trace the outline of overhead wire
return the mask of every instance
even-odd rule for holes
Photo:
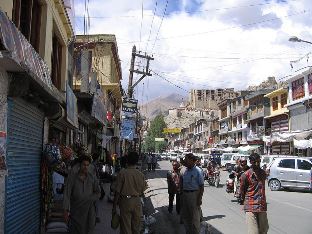
[[[157,39],[160,31],[161,25],[162,27],[163,20],[167,10],[168,4],[168,0],[166,0],[166,4],[165,7],[161,20],[158,30],[156,35],[155,40],[152,47],[151,52],[152,54],[154,49],[154,48],[156,44]]]
[[[189,91],[172,82],[163,76],[153,71],[152,72],[152,73],[166,81],[172,85],[184,91],[188,92]]]
[[[139,46],[139,52],[141,49],[140,48],[141,44],[142,34],[142,28],[143,22],[144,10],[143,10],[144,8],[143,4],[144,0],[142,0],[141,9],[141,18],[140,31],[139,35],[140,39]]]
[[[150,27],[148,39],[146,42],[145,52],[146,50],[147,52],[148,45],[150,38],[153,26],[154,19],[156,14],[158,1],[156,0],[154,9],[153,14],[153,16]]]

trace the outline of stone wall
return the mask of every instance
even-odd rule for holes
[[[8,111],[7,104],[8,83],[9,81],[8,74],[0,68],[0,131],[8,132],[7,131],[7,109]],[[7,172],[2,170],[0,170],[0,234],[4,233],[4,217],[5,197],[5,176]]]

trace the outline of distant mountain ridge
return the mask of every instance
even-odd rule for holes
[[[172,108],[178,108],[183,101],[185,105],[188,99],[184,96],[179,94],[173,93],[171,94],[167,96],[162,96],[152,100],[144,104],[139,107],[140,109],[141,114],[151,120],[159,114],[162,114],[166,116],[168,114],[168,110]]]

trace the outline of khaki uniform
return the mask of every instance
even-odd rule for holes
[[[133,166],[129,166],[128,168],[121,170],[117,177],[116,182],[116,193],[120,194],[119,204],[120,212],[120,230],[121,234],[139,234],[141,229],[141,221],[142,211],[141,200],[140,198],[147,187],[147,183],[146,182],[143,174]]]

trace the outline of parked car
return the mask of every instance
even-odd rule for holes
[[[167,154],[168,153],[162,153],[160,156],[162,160],[168,160],[169,158]]]
[[[273,161],[269,166],[268,173],[269,173],[268,180],[268,184],[271,190],[274,191],[280,190],[282,188],[302,188],[306,189],[310,188],[311,178],[312,158],[304,157],[276,157]]]
[[[176,153],[170,153],[170,159],[169,157],[170,161],[170,162],[175,161],[177,161],[178,154]]]
[[[235,153],[223,153],[221,156],[221,167],[226,167],[227,164],[230,164],[232,157],[232,155]]]

